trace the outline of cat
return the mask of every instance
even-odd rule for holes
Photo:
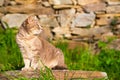
[[[33,16],[29,16],[23,23],[20,27],[16,36],[16,41],[19,47],[22,54],[24,63],[26,65],[21,69],[24,70],[29,70],[44,69],[44,66],[46,66],[51,69],[59,67],[60,68],[66,69],[67,67],[64,61],[64,56],[61,50],[55,47],[44,38],[44,31],[42,26],[41,28],[41,26],[38,19],[36,18],[38,17],[31,15]]]

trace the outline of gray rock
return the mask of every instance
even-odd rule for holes
[[[58,16],[58,22],[59,22],[61,27],[65,27],[69,26],[72,19],[75,14],[75,9],[66,9],[64,10],[60,10],[59,13],[60,16]]]
[[[29,15],[23,14],[8,14],[4,16],[3,15],[2,19],[1,19],[6,29],[7,26],[4,24],[4,22],[7,23],[10,28],[15,27],[20,27],[20,26],[23,22],[28,16]]]
[[[80,27],[88,27],[89,26],[94,22],[95,18],[95,14],[91,12],[92,13],[76,13],[76,14],[73,20],[72,21],[72,26],[70,27],[75,27],[73,26]]]
[[[61,5],[68,4],[72,4],[72,0],[49,0],[49,3],[55,5]]]
[[[4,0],[0,0],[0,6],[3,6],[4,2]]]
[[[106,8],[106,12],[109,13],[120,13],[120,5],[115,5],[117,6],[109,6]]]
[[[41,26],[52,27],[59,27],[59,25],[55,17],[53,16],[49,16],[49,17],[46,15],[39,15],[40,21]]]
[[[93,11],[96,12],[105,11],[106,9],[106,4],[104,3],[94,3],[90,4],[83,6],[85,10],[85,11],[89,12]]]
[[[100,0],[78,0],[78,4],[81,5],[87,5],[88,4],[100,2]]]

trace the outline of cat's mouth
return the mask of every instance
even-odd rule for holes
[[[39,35],[42,31],[43,30],[35,30],[31,32],[33,33],[31,34],[35,35]]]

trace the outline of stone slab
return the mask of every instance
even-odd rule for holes
[[[106,72],[94,71],[88,71],[74,70],[52,70],[53,76],[54,76],[56,80],[64,80],[79,79],[88,79],[86,80],[95,79],[101,79],[99,78],[106,79],[107,77],[107,73]],[[0,76],[0,78],[7,79],[5,80],[13,79],[14,80],[16,78],[21,77],[25,77],[29,79],[30,78],[34,78],[32,77],[37,78],[40,76],[40,72],[38,71],[33,71],[29,72],[28,70],[28,72],[24,72],[24,73],[20,71],[9,71],[2,73]]]

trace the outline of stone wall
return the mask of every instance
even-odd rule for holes
[[[34,14],[38,16],[41,24],[45,29],[51,39],[56,39],[63,38],[81,41],[93,42],[99,40],[105,40],[107,37],[112,36],[119,36],[120,32],[120,1],[118,0],[0,0],[0,12],[1,26],[2,24],[5,28],[4,22],[6,22],[9,26],[10,27],[20,26],[23,21],[31,14]]]

